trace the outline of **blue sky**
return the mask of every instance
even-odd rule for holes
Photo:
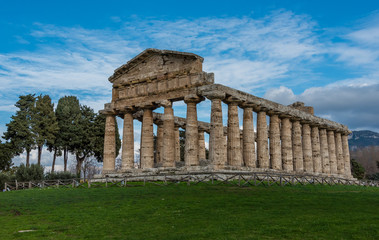
[[[30,93],[49,94],[55,103],[64,95],[77,95],[82,103],[99,110],[105,103],[110,101],[111,86],[107,79],[115,69],[146,48],[154,48],[193,52],[205,58],[203,70],[215,73],[215,81],[283,104],[302,101],[315,107],[316,115],[346,124],[351,130],[364,129],[379,131],[379,10],[379,2],[373,1],[222,1],[109,1],[4,1],[0,11],[0,134],[6,130],[6,124],[15,110],[14,104],[20,95]],[[200,120],[209,120],[208,106],[205,102],[199,112]],[[178,102],[176,111],[178,115],[185,116],[185,110]]]

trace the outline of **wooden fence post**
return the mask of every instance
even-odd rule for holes
[[[91,188],[91,179],[88,179],[88,188]]]
[[[30,180],[29,182],[29,189],[33,188],[32,187],[32,184]]]
[[[17,191],[18,189],[18,182],[19,181],[15,180],[16,188]],[[5,189],[7,189],[6,187]]]

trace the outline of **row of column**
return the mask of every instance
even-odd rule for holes
[[[222,168],[226,165],[239,167],[244,166],[248,167],[302,172],[351,175],[350,170],[350,160],[347,134],[323,128],[288,117],[282,117],[270,112],[269,128],[266,119],[267,114],[265,110],[252,104],[243,103],[232,97],[225,98],[225,93],[214,91],[205,95],[211,101],[211,113],[209,145],[209,158],[212,165],[216,168]],[[180,160],[179,130],[174,121],[174,115],[171,101],[163,101],[159,104],[164,107],[163,127],[158,126],[157,137],[157,161],[161,162],[161,167],[175,167],[175,162]],[[197,104],[205,98],[195,95],[186,97],[184,101],[187,105],[186,138],[184,158],[186,166],[199,166],[199,159],[205,159],[205,150],[204,133],[199,131],[197,117]],[[143,115],[141,137],[141,168],[154,168],[154,149],[153,116],[152,112],[155,106],[146,104],[143,108]],[[122,155],[122,170],[133,168],[134,158],[133,111],[127,109],[124,115],[124,121]],[[114,171],[114,166],[115,146],[115,136],[114,115],[107,115],[104,154],[104,171]],[[225,138],[222,116],[222,101],[228,104],[228,122],[227,135]],[[243,129],[241,137],[239,125],[238,107],[243,108]],[[253,111],[257,112],[257,136],[255,137]]]

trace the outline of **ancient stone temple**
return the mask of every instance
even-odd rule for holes
[[[113,86],[111,103],[107,103],[101,113],[106,115],[103,175],[112,174],[124,174],[153,171],[157,172],[170,170],[174,172],[209,171],[269,171],[302,174],[315,174],[331,176],[351,177],[348,138],[350,132],[346,126],[314,115],[312,107],[308,107],[299,102],[286,106],[222,85],[214,83],[214,74],[202,71],[203,58],[191,53],[152,49],[147,49],[117,69],[109,79]],[[115,171],[115,119],[118,115],[123,119],[122,164],[121,170]],[[139,167],[135,169],[134,148],[134,119],[141,120],[140,158]],[[197,104],[207,100],[211,102],[209,123],[198,121],[197,112]],[[185,119],[174,115],[173,106],[174,101],[184,101],[187,107]],[[184,162],[180,162],[179,132],[180,128],[185,130],[185,143]],[[206,160],[204,132],[209,134],[209,156]],[[227,104],[227,126],[223,125],[222,103]],[[241,127],[238,113],[239,109],[243,109],[243,117]],[[164,107],[164,114],[153,112],[157,107]],[[157,124],[156,145],[154,141],[154,124]],[[256,120],[252,117],[256,115]]]

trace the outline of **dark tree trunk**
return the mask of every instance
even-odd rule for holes
[[[29,167],[30,166],[29,162],[30,156],[30,151],[27,150],[26,161],[26,166]]]
[[[67,170],[67,159],[68,155],[67,157],[68,154],[67,153],[68,151],[66,147],[64,150],[64,172],[68,171]]]
[[[57,148],[55,148],[54,151],[53,160],[52,164],[52,168],[51,173],[55,172],[54,171],[56,158],[57,152]]]
[[[85,158],[86,157],[82,157],[82,158],[77,155],[76,156],[77,163],[76,168],[76,172],[78,177],[80,177],[81,169],[82,164]]]
[[[42,147],[44,146],[38,146],[38,165],[41,165],[41,161]]]

